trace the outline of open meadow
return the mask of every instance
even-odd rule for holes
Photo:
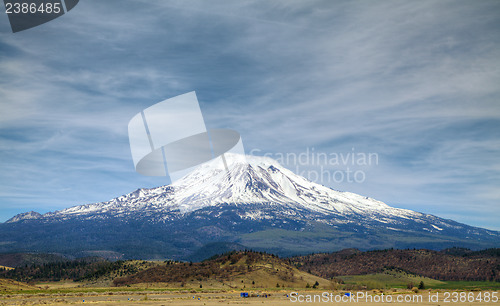
[[[313,305],[336,304],[367,305],[498,305],[500,282],[496,280],[474,280],[481,273],[467,274],[471,269],[461,271],[458,264],[446,268],[451,272],[438,279],[430,277],[440,271],[438,262],[426,265],[427,271],[417,274],[419,267],[405,269],[396,261],[391,261],[392,268],[381,266],[374,270],[374,265],[381,257],[388,259],[391,252],[377,252],[347,256],[342,262],[341,257],[324,260],[316,255],[308,257],[282,258],[262,252],[242,251],[223,254],[201,262],[156,261],[134,260],[112,262],[98,259],[50,262],[38,264],[17,263],[17,269],[5,269],[0,280],[0,305],[56,305],[79,304],[114,305],[285,305],[302,304]],[[488,260],[490,264],[496,264],[496,257],[480,258],[442,257],[446,259],[470,265]],[[331,275],[334,270],[357,273]],[[457,274],[464,275],[463,280],[454,280]],[[409,254],[420,254],[418,250]],[[352,264],[355,258],[358,265]],[[377,271],[370,274],[370,269]]]
[[[296,304],[319,305],[331,304],[366,305],[400,305],[404,304],[413,305],[499,305],[498,292],[487,290],[468,291],[462,290],[425,290],[417,291],[398,289],[353,291],[331,290],[277,289],[240,291],[232,290],[173,289],[161,288],[161,284],[155,284],[156,288],[147,287],[144,283],[141,287],[117,288],[92,288],[72,287],[67,283],[59,283],[55,284],[43,284],[44,288],[50,287],[48,289],[16,290],[0,295],[0,305],[69,305],[73,304],[112,305],[291,305]],[[248,297],[241,297],[242,292],[248,293]]]

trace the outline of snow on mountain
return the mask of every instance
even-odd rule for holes
[[[272,202],[303,209],[324,214],[373,213],[395,214],[410,217],[414,215],[412,211],[394,209],[384,203],[352,193],[336,191],[321,185],[311,182],[283,167],[273,159],[266,157],[246,156],[246,160],[242,160],[230,154],[227,158],[229,166],[229,173],[225,170],[220,160],[205,164],[172,185],[174,189],[174,201],[179,207],[182,212],[188,212],[208,206],[224,203],[243,204]]]
[[[32,211],[24,213],[22,213],[15,216],[6,221],[6,223],[10,223],[17,222],[22,220],[26,220],[37,219],[41,218],[42,216],[40,213]]]
[[[141,189],[105,202],[76,206],[42,215],[32,212],[19,215],[0,225],[0,247],[5,253],[14,250],[63,251],[75,255],[82,249],[109,250],[126,254],[130,257],[169,256],[185,259],[203,245],[215,242],[236,242],[249,248],[265,250],[283,255],[335,250],[354,247],[362,249],[422,247],[436,249],[457,246],[478,249],[497,246],[500,242],[500,232],[470,226],[431,215],[392,207],[373,199],[352,193],[337,191],[312,182],[286,169],[270,158],[225,154],[227,171],[220,157],[202,165],[173,184],[149,189]]]
[[[207,207],[225,204],[238,205],[244,205],[260,203],[277,203],[288,209],[297,209],[317,214],[346,216],[359,215],[372,218],[374,221],[387,222],[392,218],[422,218],[423,214],[403,209],[393,208],[379,201],[352,193],[336,191],[308,180],[283,167],[276,161],[267,157],[248,156],[244,157],[227,153],[225,157],[230,171],[226,171],[220,157],[199,167],[178,181],[171,185],[148,189],[139,189],[129,194],[104,202],[77,206],[43,215],[44,218],[67,218],[79,216],[93,216],[107,214],[122,217],[140,212],[160,215],[164,213],[181,215]],[[257,212],[251,212],[253,218],[264,218]],[[13,218],[10,222],[18,221]]]

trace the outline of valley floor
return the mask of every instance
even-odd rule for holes
[[[499,299],[493,298],[499,294],[492,291],[463,291],[441,290],[423,290],[416,293],[409,290],[386,290],[356,291],[352,292],[352,299],[345,296],[346,291],[306,290],[302,289],[276,290],[267,291],[267,298],[265,291],[248,291],[250,297],[244,298],[240,296],[241,291],[203,291],[173,290],[169,291],[157,289],[135,288],[131,290],[124,289],[120,291],[115,288],[93,288],[93,290],[83,290],[79,288],[73,288],[62,285],[59,292],[51,290],[44,293],[28,292],[23,293],[17,292],[0,294],[0,305],[63,305],[72,304],[113,305],[230,305],[294,305],[298,304],[315,305],[341,304],[350,305],[365,305],[369,306],[382,305],[467,305],[500,305]],[[328,300],[322,295],[327,292]],[[489,301],[484,301],[487,295]],[[344,296],[344,301],[340,300]]]

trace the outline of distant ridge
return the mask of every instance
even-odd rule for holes
[[[10,223],[17,222],[24,220],[30,220],[42,218],[42,214],[38,213],[39,212],[29,211],[31,212],[22,213],[15,216],[6,221],[6,223]]]
[[[41,253],[43,254],[31,253],[9,253],[5,254],[0,254],[0,265],[10,267],[20,267],[26,265],[42,264],[58,262],[62,262],[70,260],[70,259],[59,254],[49,254]]]
[[[283,258],[267,253],[248,250],[226,252],[201,262],[147,261],[140,260],[124,261],[107,261],[97,258],[90,258],[41,263],[27,262],[13,270],[0,270],[1,277],[27,281],[44,281],[66,279],[96,284],[124,286],[134,284],[159,282],[168,287],[177,288],[198,288],[201,284],[203,288],[238,289],[266,288],[286,287],[306,288],[308,283],[311,287],[317,281],[323,289],[339,288],[345,279],[347,283],[355,275],[367,276],[356,279],[387,281],[405,286],[424,278],[427,286],[443,285],[443,281],[488,281],[492,283],[483,285],[497,288],[500,274],[500,249],[491,249],[476,251],[461,249],[462,253],[458,254],[456,249],[437,252],[423,249],[413,250],[383,250],[363,252],[355,249],[346,249],[338,252]],[[367,285],[385,287],[384,283]],[[474,282],[465,286],[472,288]]]

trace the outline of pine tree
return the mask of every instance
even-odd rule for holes
[[[419,284],[418,289],[425,289],[425,285],[423,281],[422,280]]]

